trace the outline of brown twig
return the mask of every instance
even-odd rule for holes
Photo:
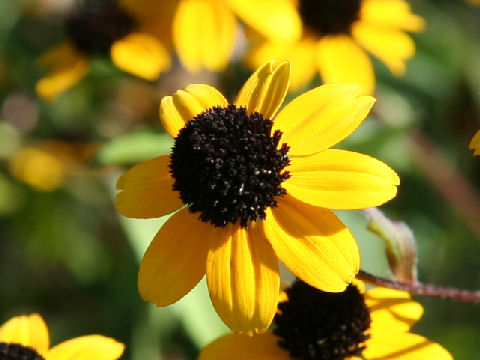
[[[417,283],[406,283],[394,280],[391,280],[375,276],[362,270],[361,269],[357,275],[357,278],[368,283],[379,286],[406,291],[414,295],[428,296],[433,297],[464,302],[475,303],[475,304],[480,303],[480,291],[463,290],[454,288],[442,287],[427,284]]]

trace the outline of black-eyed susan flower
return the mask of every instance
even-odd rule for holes
[[[219,71],[225,68],[231,56],[235,42],[237,30],[237,18],[267,38],[274,40],[291,40],[300,37],[301,23],[294,6],[289,0],[180,0],[173,24],[173,37],[176,50],[181,61],[190,71],[197,71],[203,68],[212,71]]]
[[[169,305],[184,296],[206,274],[211,299],[219,315],[230,328],[237,332],[253,333],[266,331],[276,311],[279,284],[278,258],[300,278],[311,285],[326,291],[342,292],[358,271],[359,259],[357,244],[346,227],[329,209],[354,209],[379,205],[395,196],[399,178],[393,170],[378,160],[359,153],[329,148],[348,136],[366,117],[375,100],[368,96],[360,96],[360,87],[352,84],[335,84],[318,87],[296,98],[277,113],[288,89],[290,68],[287,62],[278,66],[268,63],[258,69],[246,82],[232,106],[216,89],[206,85],[195,84],[162,99],[160,106],[160,118],[166,130],[175,140],[171,155],[155,158],[133,167],[118,180],[116,206],[123,215],[135,218],[157,217],[177,211],[158,232],[145,254],[140,266],[138,278],[140,295],[146,300],[161,306]]]
[[[423,309],[421,305],[411,300],[407,292],[382,288],[376,288],[363,293],[362,289],[351,283],[343,293],[329,293],[318,290],[300,281],[296,281],[287,291],[287,299],[279,304],[272,331],[251,337],[240,334],[228,334],[214,341],[202,350],[198,360],[218,360],[227,358],[233,360],[288,360],[292,359],[309,360],[332,360],[355,359],[380,360],[448,360],[453,358],[444,348],[420,335],[414,334],[408,331],[422,315]]]
[[[115,65],[127,72],[148,80],[155,80],[160,73],[168,69],[170,65],[170,58],[167,49],[170,44],[171,25],[176,2],[172,0],[159,1],[149,0],[87,0],[74,7],[65,22],[65,30],[68,40],[55,47],[42,56],[38,62],[41,67],[48,69],[48,73],[40,79],[36,86],[37,93],[44,98],[51,100],[56,98],[64,91],[78,82],[88,71],[91,57],[100,56],[110,56]]]
[[[423,30],[424,20],[411,12],[409,4],[403,0],[298,0],[298,9],[303,25],[303,34],[300,40],[288,42],[282,41],[271,41],[260,38],[253,44],[246,57],[246,62],[254,68],[270,59],[287,60],[292,64],[291,90],[296,90],[306,85],[318,72],[325,83],[354,82],[362,85],[366,94],[372,93],[375,86],[375,76],[371,61],[365,50],[382,60],[395,75],[401,75],[405,72],[406,60],[414,55],[415,47],[414,42],[405,32],[417,32]]]
[[[122,354],[124,349],[124,345],[110,338],[99,335],[90,335],[78,337],[61,343],[51,348],[50,347],[50,339],[48,329],[42,317],[37,314],[33,314],[14,317],[5,323],[0,328],[0,359],[5,360],[83,360],[87,359],[104,360],[114,360],[119,358]]]

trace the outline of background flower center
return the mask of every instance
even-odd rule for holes
[[[357,19],[358,21],[361,5],[361,0],[299,0],[299,11],[304,24],[310,30],[317,33],[322,36],[333,34],[350,33],[351,26]]]
[[[44,360],[44,358],[37,353],[33,348],[20,345],[21,344],[12,344],[8,343],[0,342],[0,360]]]
[[[117,40],[125,36],[131,32],[134,27],[135,21],[132,16],[119,7],[115,0],[88,0],[77,6],[72,12],[66,22],[66,30],[68,35],[71,39],[78,50],[89,55],[100,54],[109,55],[111,45]]]
[[[364,301],[363,296],[354,285],[349,285],[343,293],[327,293],[312,287],[298,279],[292,286],[287,289],[288,300],[278,304],[278,312],[274,319],[276,327],[273,333],[279,337],[279,345],[289,351],[292,358],[306,360],[341,360],[351,356],[360,355],[365,347],[364,342],[370,337],[365,332],[370,328],[370,312]]]
[[[170,168],[175,182],[173,188],[178,191],[183,202],[189,205],[191,213],[200,212],[200,220],[211,222],[214,226],[222,226],[239,221],[245,228],[249,222],[265,217],[265,209],[270,206],[276,206],[275,196],[283,196],[287,192],[280,186],[290,175],[282,169],[290,162],[287,156],[288,146],[284,144],[277,150],[282,133],[277,130],[272,134],[272,121],[258,113],[248,114],[245,108],[231,105],[225,108],[214,107],[195,117],[179,132],[172,150]]]

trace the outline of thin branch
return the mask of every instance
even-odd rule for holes
[[[480,291],[463,290],[454,288],[442,287],[427,284],[417,283],[406,283],[394,280],[391,280],[375,276],[362,270],[357,274],[357,278],[371,284],[384,287],[406,291],[412,294],[417,295],[435,297],[445,299],[478,304],[480,301]]]

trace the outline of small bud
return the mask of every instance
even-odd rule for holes
[[[380,237],[384,241],[385,245],[387,258],[392,272],[396,280],[414,284],[418,282],[417,275],[417,251],[416,242],[413,233],[406,223],[399,221],[394,221],[388,218],[377,208],[363,209],[363,211],[368,220],[368,229]]]

